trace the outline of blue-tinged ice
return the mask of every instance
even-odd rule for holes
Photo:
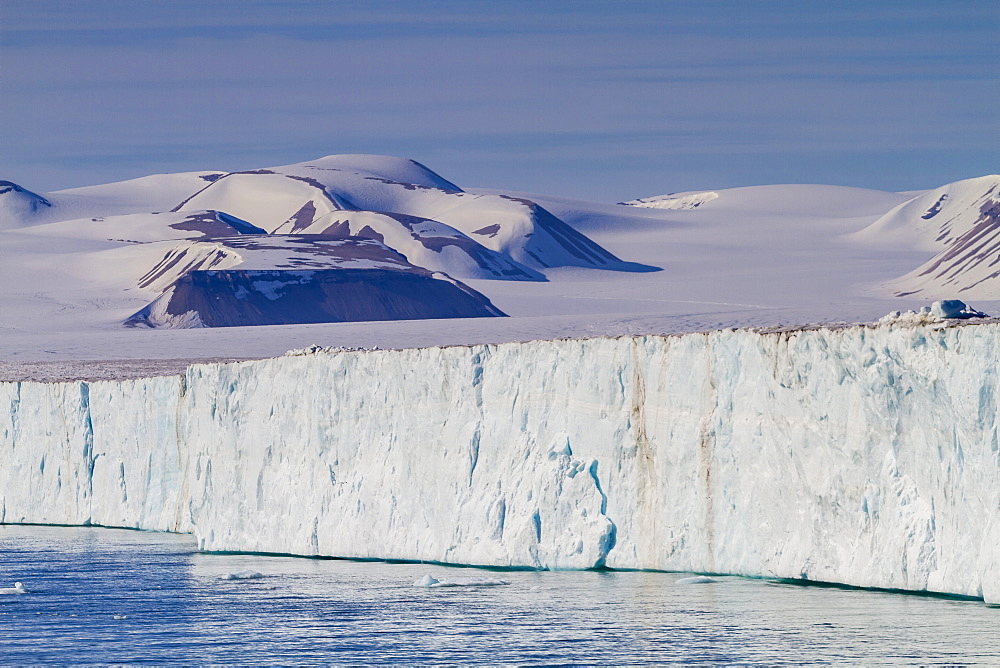
[[[193,365],[182,376],[86,383],[1,383],[0,395],[0,522],[107,525],[194,533],[202,550],[320,555],[543,569],[632,568],[777,577],[973,596],[1000,603],[1000,363],[1000,325],[892,322],[874,326],[770,332],[732,330],[689,335],[601,338],[387,351],[324,350],[256,362]]]

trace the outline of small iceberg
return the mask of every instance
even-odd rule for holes
[[[256,571],[250,569],[247,569],[228,574],[222,577],[223,580],[237,580],[258,579],[266,577],[266,576]]]
[[[511,584],[504,580],[485,578],[461,578],[453,580],[442,579],[438,579],[428,574],[413,583],[415,587],[433,588],[452,587],[478,587],[505,586]]]
[[[687,585],[688,584],[700,584],[715,583],[719,580],[706,576],[693,576],[691,577],[687,577],[677,580],[675,584]]]
[[[14,587],[0,588],[0,595],[17,595],[24,594],[28,593],[24,586],[21,582],[16,582]]]

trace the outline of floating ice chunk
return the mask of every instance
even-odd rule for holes
[[[438,579],[428,574],[413,583],[413,586],[431,588],[454,587],[476,587],[505,586],[511,584],[503,580],[487,578],[459,578],[454,580]]]
[[[676,584],[686,585],[689,584],[700,584],[715,583],[719,580],[706,576],[694,576],[682,578],[676,581]]]
[[[264,578],[264,575],[256,571],[248,569],[228,574],[221,579],[227,580],[234,580],[257,579]]]
[[[505,586],[511,584],[507,581],[498,579],[484,578],[464,578],[455,580],[441,580],[435,587],[482,587]]]
[[[14,587],[0,588],[0,595],[17,595],[24,594],[28,593],[24,586],[21,582],[16,582]]]

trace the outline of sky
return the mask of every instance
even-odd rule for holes
[[[744,1],[436,0],[297,1],[293,0],[0,0],[0,176],[39,193],[166,172],[248,169],[300,162],[335,153],[377,153],[415,158],[459,185],[609,201],[683,191],[778,183],[820,183],[910,191],[1000,171],[1000,39],[1000,4],[992,0]]]

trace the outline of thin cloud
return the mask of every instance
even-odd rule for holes
[[[695,175],[717,186],[787,180],[792,162],[799,180],[901,189],[937,184],[996,169],[998,89],[995,64],[981,52],[993,38],[985,2],[918,8],[909,3],[745,3],[616,3],[440,2],[416,8],[401,2],[319,4],[286,2],[64,3],[7,1],[2,29],[4,75],[0,81],[2,175],[40,191],[140,175],[148,171],[259,167],[339,152],[382,152],[418,158],[463,183],[611,199],[633,194],[635,180],[687,182]]]

